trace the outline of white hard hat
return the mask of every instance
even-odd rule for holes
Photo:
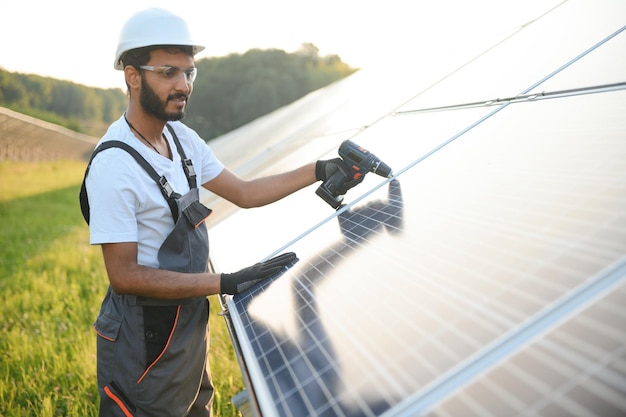
[[[192,41],[190,33],[186,23],[182,18],[166,10],[158,8],[151,8],[138,12],[129,18],[122,28],[119,39],[114,64],[114,68],[118,70],[123,70],[123,65],[120,61],[120,57],[127,51],[137,48],[156,45],[172,45],[191,46],[194,55],[206,48]]]

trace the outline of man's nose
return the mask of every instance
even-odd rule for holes
[[[181,71],[181,73],[176,81],[175,85],[177,90],[190,92],[192,90],[193,82],[194,81],[191,81],[186,73]]]

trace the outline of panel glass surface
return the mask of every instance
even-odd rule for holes
[[[295,251],[301,260],[282,277],[233,301],[279,415],[379,415],[415,395],[526,322],[610,266],[623,264],[626,251],[626,133],[619,103],[626,100],[626,92],[598,96],[577,97],[510,108],[498,115],[500,123],[486,123],[435,155],[398,176],[395,182],[389,183],[285,249]],[[520,121],[550,118],[543,132]],[[624,341],[625,330],[615,326],[616,338]],[[517,126],[514,134],[502,126]],[[532,334],[519,345],[534,341]],[[596,125],[607,127],[600,135]],[[605,112],[592,111],[602,105]]]
[[[349,133],[298,145],[297,157],[309,156],[348,137],[372,151],[396,171],[392,181],[369,173],[364,182],[346,195],[346,206],[335,213],[309,189],[266,208],[235,213],[211,230],[218,243],[211,252],[222,270],[233,269],[286,250],[296,252],[300,261],[281,276],[226,301],[254,398],[264,416],[293,416],[620,415],[626,413],[626,333],[624,309],[626,262],[626,90],[578,93],[558,98],[491,106],[462,107],[443,111],[415,111],[439,106],[530,92],[580,88],[626,81],[626,60],[617,52],[626,50],[626,35],[620,33],[603,44],[596,44],[617,29],[582,28],[574,44],[555,49],[549,31],[575,11],[566,4],[554,18],[539,21],[426,90],[352,137]],[[537,52],[544,59],[523,68],[509,63],[523,61],[520,50]],[[594,50],[547,78],[552,71],[595,44]],[[261,241],[240,238],[252,230],[261,231]],[[486,75],[488,89],[472,83],[478,74]],[[493,71],[495,63],[506,63],[507,71]]]
[[[626,364],[626,332],[624,328],[626,317],[626,286],[623,282],[619,287],[600,300],[573,317],[531,345],[479,378],[430,412],[428,416],[476,416],[487,415],[502,416],[553,416],[578,415],[604,417],[624,415],[626,408],[625,386]]]

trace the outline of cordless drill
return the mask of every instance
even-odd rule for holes
[[[318,187],[316,194],[318,195],[332,207],[336,209],[340,206],[343,200],[343,196],[340,190],[342,185],[347,181],[356,180],[364,175],[368,172],[372,172],[383,177],[392,177],[392,172],[391,168],[366,149],[349,140],[345,140],[339,147],[338,153],[346,164],[349,172],[345,172],[341,169],[337,169],[331,176]]]

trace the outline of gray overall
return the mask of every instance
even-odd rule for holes
[[[173,300],[151,299],[129,295],[119,295],[109,287],[97,319],[94,325],[98,335],[97,344],[98,385],[100,394],[100,416],[184,416],[195,417],[211,415],[213,391],[207,360],[209,303],[207,297]],[[158,252],[159,268],[182,272],[206,272],[208,260],[208,234],[204,220],[211,211],[199,203],[199,194],[192,168],[192,179],[185,167],[191,190],[183,196],[173,193],[168,201],[176,222],[174,228],[162,244]],[[190,160],[183,160],[183,166],[191,166]]]

